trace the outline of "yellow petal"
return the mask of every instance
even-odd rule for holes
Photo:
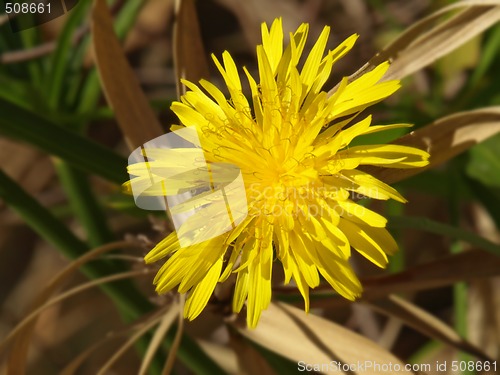
[[[207,304],[214,290],[220,275],[223,261],[221,257],[209,270],[201,282],[196,285],[190,292],[185,304],[184,313],[184,317],[190,320],[195,319],[203,310]]]
[[[359,220],[371,226],[378,227],[385,227],[387,221],[384,217],[373,211],[365,207],[348,200],[349,201],[338,201],[339,210],[341,211],[341,217],[348,217],[354,220],[358,219]]]
[[[385,268],[387,261],[386,254],[391,255],[395,253],[398,249],[397,243],[385,228],[376,228],[358,223],[354,223],[348,220],[341,220],[339,225],[349,238],[353,247],[362,255],[373,263],[380,267]]]
[[[270,32],[269,31],[266,24],[262,23],[261,27],[262,35],[262,41],[263,47],[269,59],[270,66],[274,76],[276,72],[279,63],[282,56],[283,48],[283,34],[282,19],[278,18],[273,21]]]
[[[325,26],[308,56],[301,72],[300,76],[302,83],[306,88],[303,94],[303,98],[307,94],[315,79],[322,60],[324,52],[330,31],[330,27]]]
[[[335,157],[342,161],[345,165],[344,169],[352,169],[359,165],[382,165],[387,168],[409,168],[422,167],[428,165],[429,154],[422,150],[412,147],[396,145],[368,145],[366,146],[357,146],[349,148],[336,154]]]
[[[144,258],[146,263],[152,263],[157,261],[163,258],[173,252],[179,249],[180,247],[176,233],[172,232],[155,246]]]
[[[361,295],[362,287],[359,281],[348,262],[346,260],[336,256],[332,253],[328,252],[320,252],[318,256],[319,263],[318,267],[321,274],[334,289],[346,299],[354,300]]]

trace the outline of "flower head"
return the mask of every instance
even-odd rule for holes
[[[188,213],[176,230],[161,242],[145,257],[147,263],[169,256],[154,280],[158,293],[164,293],[178,286],[179,293],[188,293],[184,316],[193,320],[204,308],[218,283],[236,274],[233,309],[237,313],[247,304],[247,325],[255,328],[262,312],[271,301],[271,281],[274,259],[278,259],[284,269],[285,283],[294,281],[305,301],[305,309],[309,310],[309,289],[320,285],[320,275],[341,295],[352,301],[361,294],[362,287],[349,262],[351,247],[379,267],[384,267],[398,246],[385,228],[386,218],[354,202],[353,193],[376,199],[406,201],[396,190],[357,167],[371,165],[393,168],[412,168],[425,166],[429,155],[424,151],[406,146],[386,145],[348,146],[356,136],[407,126],[403,124],[371,126],[371,116],[358,119],[360,112],[395,92],[400,86],[398,81],[380,82],[389,65],[385,62],[350,83],[345,77],[332,96],[322,90],[335,62],[351,49],[357,37],[353,35],[324,56],[330,27],[325,27],[303,64],[299,67],[308,32],[308,24],[302,24],[290,38],[290,43],[284,50],[282,22],[277,18],[270,28],[262,24],[262,45],[257,46],[259,82],[243,67],[251,91],[251,101],[246,98],[236,65],[228,52],[223,53],[221,62],[213,55],[214,61],[227,86],[229,99],[212,83],[202,79],[198,85],[183,81],[190,90],[171,107],[183,125],[173,126],[172,131],[193,130],[180,136],[191,146],[174,149],[142,149],[148,161],[130,165],[131,183],[151,180],[150,195],[190,194],[182,203],[171,207],[171,213]],[[204,161],[194,172],[178,173],[166,189],[164,173],[194,161],[201,152]],[[244,194],[230,185],[240,176]],[[209,189],[196,196],[192,195],[203,186],[209,180]]]

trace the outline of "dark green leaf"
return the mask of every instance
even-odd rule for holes
[[[8,137],[26,142],[50,154],[57,156],[79,168],[102,177],[119,185],[128,179],[126,168],[127,160],[112,151],[100,145],[50,122],[42,117],[5,100],[0,97],[0,133]]]
[[[500,135],[497,135],[473,147],[469,152],[470,158],[466,168],[467,175],[479,181],[486,186],[495,187],[500,187]]]

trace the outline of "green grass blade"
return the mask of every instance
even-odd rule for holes
[[[62,185],[67,195],[74,212],[85,230],[87,234],[87,240],[91,247],[97,247],[112,241],[116,240],[110,230],[103,211],[92,191],[87,177],[82,171],[75,168],[60,159],[55,159],[54,162]]]
[[[74,259],[86,253],[88,249],[87,245],[79,239],[44,207],[22,189],[19,185],[0,170],[0,196],[6,203],[13,210],[34,230],[45,240],[54,246],[64,255],[70,259]],[[121,281],[111,284],[103,285],[103,289],[117,304],[123,313],[130,317],[137,317],[150,310],[150,305],[146,298],[128,281]],[[82,272],[91,278],[103,277],[117,271],[111,261],[101,261],[88,264],[82,267]]]
[[[390,217],[388,225],[389,228],[408,228],[420,230],[436,234],[443,235],[443,236],[464,241],[472,245],[492,253],[495,255],[500,256],[500,246],[492,242],[469,231],[446,224],[438,222],[422,217],[417,217],[399,216],[397,217]]]
[[[127,160],[106,148],[100,145],[50,122],[43,118],[1,98],[0,99],[0,134],[26,142],[48,153],[56,156],[79,168],[102,177],[119,185],[128,179],[126,171]]]
[[[67,71],[68,69],[68,61],[73,53],[72,42],[74,36],[74,32],[84,19],[91,2],[89,1],[80,1],[71,11],[65,24],[59,35],[57,47],[51,58],[50,69],[47,75],[46,84],[48,91],[47,100],[50,107],[56,110],[59,106],[63,90],[66,86],[64,77],[68,77]]]

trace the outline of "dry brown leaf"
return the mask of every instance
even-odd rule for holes
[[[385,80],[396,79],[401,79],[431,64],[440,58],[464,44],[496,23],[500,20],[500,1],[497,6],[478,6],[469,8],[460,13],[447,21],[440,26],[424,34],[412,43],[406,41],[406,48],[398,53],[393,59],[392,63],[384,78]]]
[[[373,167],[366,167],[364,170],[387,183],[392,183],[400,181],[443,163],[451,159],[462,152],[496,134],[500,132],[500,107],[497,106],[457,113],[437,120],[430,124],[406,135],[392,142],[394,144],[416,147],[430,152],[430,164],[424,168],[406,169],[397,169]]]
[[[151,108],[126,58],[114,31],[112,18],[105,0],[95,0],[92,12],[92,38],[96,63],[107,100],[113,110],[130,149],[134,149],[149,141],[165,133]]]
[[[271,303],[269,309],[263,312],[257,329],[237,327],[240,333],[252,341],[297,363],[310,364],[324,365],[323,369],[318,371],[324,373],[333,371],[333,361],[343,364],[353,366],[350,371],[343,371],[339,369],[335,373],[346,374],[350,373],[377,374],[412,374],[412,371],[405,371],[405,364],[392,354],[366,338],[351,331],[337,324],[315,315],[305,313],[304,311],[283,303]],[[361,369],[357,367],[358,363],[362,364],[369,363],[381,365],[380,370],[374,367]],[[382,371],[382,366],[392,364],[392,371]],[[397,367],[401,371],[394,371]]]
[[[176,75],[177,92],[179,97],[185,93],[186,87],[180,83],[180,79],[186,79],[192,82],[198,82],[201,78],[209,79],[209,69],[205,51],[203,44],[194,0],[176,0],[176,21],[174,29],[174,60]]]
[[[500,277],[472,282],[468,284],[468,300],[467,323],[467,337],[491,357],[500,358],[500,316],[498,312],[500,311]]]
[[[383,61],[391,60],[391,66],[383,79],[401,79],[431,64],[435,61],[459,47],[500,20],[500,0],[464,0],[449,5],[415,23],[370,60],[370,61],[348,78],[352,80],[371,70]],[[464,8],[461,12],[437,25],[435,23],[449,13]],[[332,94],[336,90],[335,86],[328,94]]]
[[[390,295],[386,298],[369,302],[369,305],[383,314],[400,319],[407,325],[427,336],[443,342],[452,346],[458,350],[462,350],[471,354],[475,355],[478,359],[486,361],[494,361],[480,349],[461,337],[456,331],[442,321],[423,309],[416,305],[395,295]]]
[[[435,261],[416,266],[399,273],[366,279],[362,281],[364,289],[361,301],[373,300],[385,297],[393,293],[412,292],[441,287],[454,284],[461,281],[468,281],[493,277],[500,275],[500,258],[488,252],[481,250],[471,250],[464,252],[451,255]],[[351,302],[339,296],[333,296],[329,299],[311,299],[311,307],[316,307],[333,308],[350,304]]]

